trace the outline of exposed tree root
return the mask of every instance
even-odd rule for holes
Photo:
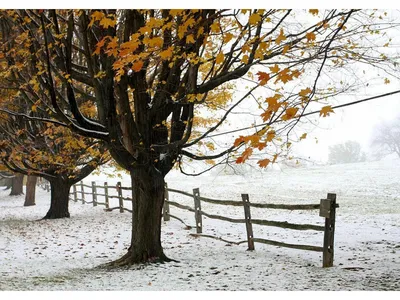
[[[146,265],[163,263],[172,262],[179,262],[179,261],[172,259],[168,258],[165,254],[163,254],[158,257],[152,257],[146,258],[146,255],[138,256],[134,257],[133,253],[129,250],[127,253],[120,258],[116,260],[99,266],[101,268],[112,269],[117,268],[128,267],[136,265]]]
[[[65,213],[64,215],[60,216],[55,215],[51,213],[47,213],[42,219],[43,220],[54,219],[69,218],[70,218],[70,216],[69,212]]]

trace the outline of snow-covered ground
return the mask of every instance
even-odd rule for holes
[[[318,203],[329,192],[336,193],[338,205],[336,224],[334,268],[322,268],[321,253],[256,244],[254,252],[246,251],[247,245],[230,245],[221,241],[205,238],[196,238],[189,235],[196,229],[187,230],[178,220],[163,222],[162,241],[166,254],[180,262],[133,267],[109,271],[97,266],[115,259],[125,253],[130,239],[130,213],[106,212],[102,206],[70,202],[71,219],[36,221],[44,216],[49,206],[49,193],[39,188],[35,207],[23,207],[24,197],[9,197],[9,191],[0,190],[0,290],[124,290],[128,291],[151,290],[256,290],[279,291],[330,290],[400,290],[400,160],[277,170],[240,176],[218,176],[214,173],[199,177],[186,177],[177,173],[171,173],[167,178],[169,187],[191,192],[193,188],[199,187],[202,196],[218,199],[241,200],[240,193],[249,193],[250,201],[262,203]],[[285,230],[272,227],[253,225],[254,236],[286,242],[322,246],[323,232]],[[318,211],[306,212],[287,212],[252,208],[252,217],[298,223],[321,224],[325,220],[318,216]],[[203,233],[234,241],[245,240],[245,224],[234,224],[203,217]],[[242,208],[232,209],[202,203],[202,208],[205,212],[232,217],[243,218]],[[182,219],[189,225],[194,225],[194,214],[171,206],[171,213]],[[192,199],[171,192],[170,200],[193,206]],[[115,184],[118,179],[108,179],[103,176],[90,176],[84,182],[89,183],[93,180]],[[129,177],[123,177],[123,185],[129,185]]]

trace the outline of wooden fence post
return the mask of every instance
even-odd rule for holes
[[[85,204],[85,199],[84,188],[83,181],[80,182],[81,192],[82,200],[82,204]]]
[[[201,207],[201,203],[199,197],[200,195],[199,188],[194,188],[193,191],[194,204],[195,212],[196,230],[197,233],[202,233],[202,220]]]
[[[92,195],[93,205],[94,207],[97,206],[97,197],[96,182],[94,181],[92,181]]]
[[[73,186],[74,201],[75,202],[77,202],[77,191],[75,183]]]
[[[249,202],[249,198],[248,194],[241,194],[242,198],[244,210],[246,226],[247,235],[248,245],[248,249],[246,250],[255,250],[253,237],[253,232],[251,220],[250,207]]]
[[[163,217],[164,221],[168,221],[170,220],[169,211],[170,213],[169,203],[166,201],[169,201],[169,199],[168,184],[166,183],[165,182],[164,195],[163,213]]]
[[[121,182],[118,182],[116,187],[117,189],[119,201],[120,213],[123,213],[124,211],[123,202],[122,195]]]
[[[106,182],[104,182],[104,186],[105,200],[105,205],[106,209],[109,209],[109,205],[108,190],[108,183]]]
[[[327,199],[330,200],[330,206],[329,219],[327,216],[325,219],[324,244],[323,245],[323,267],[333,267],[334,251],[334,237],[335,227],[336,205],[336,194],[328,193],[327,195]]]

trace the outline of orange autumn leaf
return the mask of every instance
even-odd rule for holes
[[[316,37],[315,33],[311,32],[310,32],[306,34],[306,37],[308,41],[313,41],[317,38]]]
[[[249,23],[252,25],[254,25],[258,23],[261,19],[260,15],[257,13],[252,14],[249,18]]]
[[[278,36],[275,40],[275,42],[278,46],[282,41],[286,40],[286,35],[285,37],[282,27],[280,30],[280,34]]]
[[[273,67],[269,67],[270,71],[273,73],[278,73],[280,70],[280,68],[276,63]]]
[[[250,157],[253,152],[253,149],[251,148],[247,148],[242,154],[236,161],[237,164],[243,163]]]
[[[164,60],[167,60],[171,58],[173,54],[173,47],[170,47],[165,50],[159,53],[160,57]]]
[[[116,23],[116,20],[112,18],[102,18],[100,22],[100,26],[104,27],[102,28],[115,27]]]
[[[234,143],[234,147],[235,147],[239,146],[243,141],[244,143],[244,136],[240,136],[237,138],[236,139]]]
[[[313,91],[309,88],[305,88],[307,89],[303,89],[299,92],[299,96],[304,97],[306,97]]]
[[[320,111],[320,116],[321,116],[325,117],[330,115],[330,113],[334,113],[334,112],[331,106],[324,106]]]
[[[260,160],[259,159],[258,164],[261,168],[266,168],[269,164],[271,162],[270,159],[262,159],[264,160]]]
[[[294,118],[299,108],[293,107],[291,107],[287,109],[286,108],[285,115],[284,115],[280,118],[285,121]]]
[[[142,68],[143,67],[143,63],[142,61],[138,61],[134,63],[133,62],[132,70],[135,72],[139,72]]]
[[[258,79],[260,82],[260,84],[261,86],[266,84],[270,78],[270,75],[268,73],[262,72],[261,71],[256,74],[257,76],[258,74]]]
[[[223,62],[225,57],[223,53],[224,52],[220,52],[216,57],[216,60],[215,60],[217,64],[219,64]]]

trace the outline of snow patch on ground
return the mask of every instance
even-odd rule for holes
[[[166,255],[180,261],[176,263],[156,264],[108,271],[98,266],[120,257],[129,246],[131,221],[129,213],[105,212],[103,206],[83,205],[79,202],[70,202],[71,219],[53,220],[39,220],[48,211],[50,194],[39,188],[35,207],[23,207],[24,196],[14,197],[8,196],[9,191],[0,190],[0,290],[124,290],[128,291],[151,290],[155,291],[176,290],[265,290],[269,291],[340,290],[400,290],[400,162],[396,160],[319,167],[288,169],[251,174],[247,176],[224,176],[208,175],[191,178],[174,172],[168,175],[167,180],[169,187],[189,192],[198,187],[202,196],[218,199],[241,200],[240,193],[249,193],[250,201],[262,203],[317,203],[329,192],[336,192],[339,205],[337,212],[334,267],[326,269],[321,268],[321,253],[276,247],[255,243],[256,251],[248,252],[245,244],[237,246],[215,240],[190,236],[195,230],[187,230],[183,224],[176,220],[163,222],[162,240]],[[291,243],[298,243],[322,246],[323,232],[301,232],[254,225],[254,236]],[[252,217],[297,223],[322,224],[324,220],[315,212],[286,212],[251,208]],[[245,224],[234,224],[203,217],[203,233],[213,235],[234,241],[245,240]],[[202,209],[206,212],[235,218],[244,218],[242,208],[228,208],[202,203]],[[88,184],[94,180],[100,183],[108,181],[110,185],[122,180],[124,186],[131,185],[128,175],[121,179],[108,179],[101,175],[93,175],[83,181]],[[171,206],[171,213],[184,220],[186,224],[194,225],[194,214]],[[170,199],[193,207],[193,200],[182,195],[170,193]]]

